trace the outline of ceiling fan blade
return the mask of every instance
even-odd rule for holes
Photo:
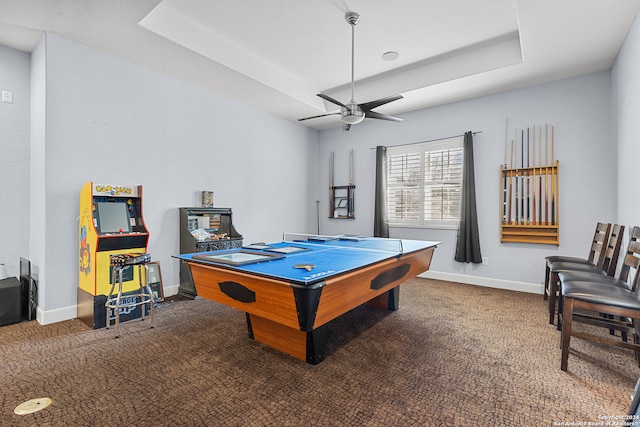
[[[340,115],[340,112],[337,112],[333,113],[319,115],[313,116],[298,119],[298,121],[303,121],[322,117],[334,115]]]
[[[379,106],[398,100],[403,98],[403,96],[399,94],[395,95],[394,95],[376,100],[374,101],[367,102],[359,105],[365,112],[367,112]]]
[[[402,122],[403,120],[404,119],[372,111],[367,111],[366,110],[365,115],[366,118],[375,119],[390,120],[388,121]]]
[[[343,131],[349,131],[351,126],[352,125],[348,123],[344,123],[343,126]]]
[[[344,104],[327,95],[323,94],[318,94],[316,95],[334,104],[344,108],[347,108]]]

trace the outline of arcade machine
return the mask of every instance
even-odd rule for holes
[[[82,188],[80,195],[79,240],[79,261],[78,318],[95,330],[106,326],[106,314],[105,303],[111,287],[112,271],[110,260],[111,255],[122,254],[147,253],[149,234],[145,226],[142,214],[142,186],[125,186],[88,182]],[[128,265],[123,271],[123,295],[136,293],[139,289],[138,269]],[[138,306],[125,313],[120,312],[121,322],[140,317],[142,308]]]
[[[243,236],[237,232],[233,223],[231,208],[195,207],[180,207],[180,253],[191,253],[230,249],[243,247]],[[194,299],[197,295],[188,266],[185,262],[180,261],[180,280],[179,295]]]

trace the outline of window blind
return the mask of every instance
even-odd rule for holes
[[[463,157],[462,138],[456,137],[447,140],[401,147],[389,147],[387,154],[387,192],[388,216],[390,224],[421,226],[435,223],[446,224],[454,224],[459,220]]]

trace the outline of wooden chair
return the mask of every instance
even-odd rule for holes
[[[623,270],[620,275],[620,279],[625,278],[626,286],[621,286],[610,283],[605,280],[594,287],[594,282],[584,281],[570,281],[564,282],[561,294],[562,302],[559,318],[562,325],[561,334],[561,370],[567,370],[571,336],[601,343],[635,350],[636,359],[640,361],[640,344],[638,330],[640,323],[640,296],[638,292],[638,284],[640,277],[640,227],[635,226],[632,230],[628,247],[624,261]],[[633,336],[633,341],[615,339],[603,334],[579,331],[574,330],[574,323],[585,323],[608,329],[614,329]],[[599,317],[591,313],[600,313],[608,316]],[[630,275],[633,268],[634,274]]]
[[[560,288],[559,273],[564,272],[585,272],[589,274],[595,274],[596,280],[600,280],[601,275],[613,277],[616,273],[619,255],[624,233],[625,227],[617,224],[611,228],[611,234],[606,245],[606,249],[602,252],[603,256],[603,261],[600,266],[586,263],[556,262],[550,263],[549,268],[550,272],[549,285],[549,323],[553,325],[555,317],[557,297],[560,293]]]
[[[609,223],[597,223],[589,253],[587,258],[583,258],[558,255],[544,257],[546,266],[545,271],[545,285],[542,299],[547,300],[549,293],[549,289],[550,267],[552,263],[559,262],[568,262],[573,263],[595,265],[601,267],[604,261],[604,253],[607,246],[610,234],[611,224]],[[596,262],[596,254],[598,258]]]
[[[611,286],[629,290],[633,290],[629,275],[630,271],[633,267],[634,259],[625,256],[619,275],[617,278],[602,270],[598,270],[594,269],[590,271],[585,268],[581,270],[566,270],[557,272],[557,281],[559,293],[568,286],[569,290],[577,285],[581,288],[592,286]],[[563,298],[558,298],[558,314],[557,329],[561,331],[561,315],[563,308]],[[615,237],[612,236],[616,233],[616,227],[621,227],[618,239],[621,243],[624,232],[624,226],[615,226],[610,241],[610,247],[609,251],[611,251],[611,242]],[[611,335],[615,334],[615,330],[611,329]],[[622,337],[626,339],[624,332]],[[603,317],[608,316],[603,313]],[[631,238],[633,242],[633,236]]]

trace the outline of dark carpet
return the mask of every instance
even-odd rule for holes
[[[332,322],[326,360],[314,367],[248,339],[244,314],[204,299],[163,302],[156,311],[156,329],[148,329],[149,323],[136,320],[121,324],[121,338],[114,339],[114,330],[91,330],[77,319],[44,326],[31,322],[0,327],[0,426],[477,426],[550,426],[565,423],[598,423],[605,417],[625,415],[630,404],[630,394],[640,373],[631,351],[573,339],[568,372],[560,371],[559,331],[547,322],[546,305],[541,296],[426,279],[413,279],[402,285],[399,311],[387,312],[363,306]],[[14,408],[23,401],[47,396],[54,402],[46,408],[30,415],[14,415]]]

